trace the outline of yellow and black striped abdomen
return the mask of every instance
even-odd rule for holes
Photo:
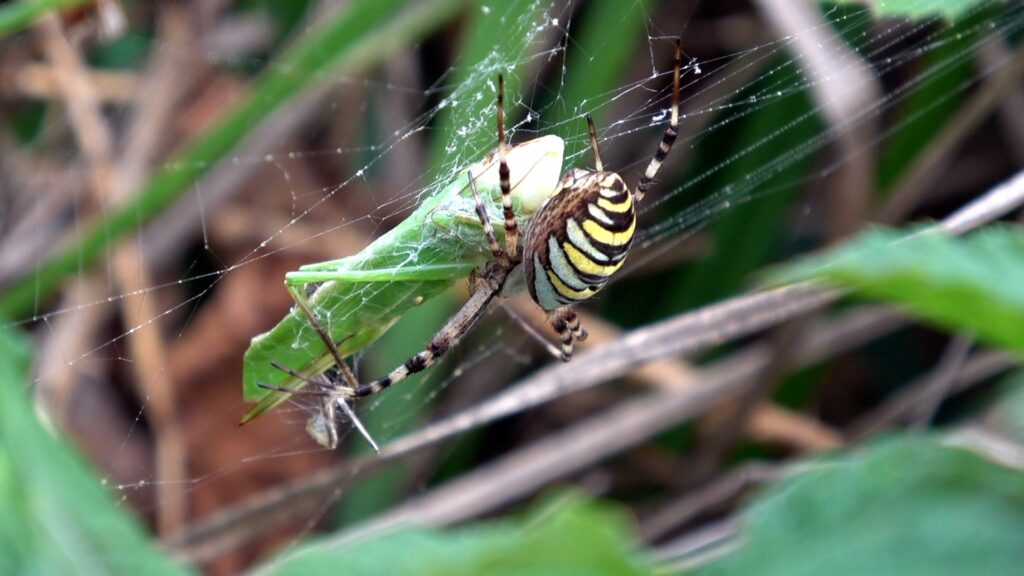
[[[533,299],[545,310],[578,303],[589,298],[599,291],[624,262],[634,234],[636,219],[632,196],[621,177],[614,173],[576,170],[563,179],[559,191],[546,202],[532,218],[527,237],[524,263],[528,288]]]

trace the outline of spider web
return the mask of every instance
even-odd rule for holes
[[[596,116],[604,163],[634,185],[654,150],[667,121],[673,39],[682,34],[686,51],[680,136],[644,206],[634,255],[616,283],[625,285],[716,221],[760,200],[799,194],[793,226],[813,236],[831,201],[828,188],[838,174],[883,151],[931,111],[957,101],[1008,66],[1012,58],[997,51],[1006,38],[1021,35],[1022,9],[979,7],[951,29],[930,21],[875,20],[865,11],[831,8],[821,19],[796,30],[782,30],[744,15],[716,14],[720,29],[708,32],[690,25],[717,10],[699,4],[669,9],[654,2],[628,2],[619,34],[636,38],[612,87],[576,100],[577,77],[603,73],[599,54],[616,42],[612,34],[597,42],[586,36],[587,8],[575,2],[520,1],[479,5],[473,18],[499,18],[504,35],[494,40],[462,39],[465,45],[484,44],[479,63],[442,55],[451,44],[434,39],[415,46],[365,75],[334,74],[302,105],[320,114],[273,120],[299,129],[257,128],[259,136],[207,171],[175,206],[152,224],[140,225],[133,246],[144,256],[136,285],[126,286],[112,248],[98,273],[84,268],[53,303],[40,297],[35,314],[4,326],[31,329],[40,346],[33,389],[44,412],[82,446],[107,477],[110,488],[156,519],[181,501],[236,490],[243,478],[273,467],[314,470],[336,457],[310,443],[302,428],[315,404],[298,398],[278,409],[275,424],[234,427],[245,408],[240,399],[241,354],[249,338],[268,328],[289,306],[280,284],[284,273],[306,263],[354,254],[394,225],[493,147],[495,78],[508,76],[509,139],[515,143],[554,133],[566,141],[565,167],[592,167],[584,115]],[[16,175],[37,198],[14,195],[5,203],[0,272],[5,280],[35,269],[64,224],[75,230],[112,208],[88,192],[90,158],[80,150],[53,152],[68,141],[68,118],[58,114],[37,136],[48,156],[33,173]],[[481,395],[456,386],[467,374],[498,365],[508,378],[541,362],[515,324],[495,313],[458,352],[424,376],[358,406],[379,441],[416,429],[439,403],[449,411]],[[387,352],[356,359],[360,376],[375,379],[423,346],[459,301],[458,288],[405,315],[378,345]],[[259,68],[270,62],[241,45],[223,47],[159,40],[149,56],[200,60],[212,71]],[[205,83],[176,130],[195,134],[235,96],[226,81]],[[706,151],[723,138],[777,109],[780,121],[742,149]],[[945,97],[921,104],[915,98],[929,83],[989,52],[997,54],[949,87]],[[105,114],[115,128],[115,151],[130,144],[127,134],[142,121],[117,105]],[[910,106],[914,111],[865,139],[849,138]],[[205,441],[236,448],[203,451],[202,462],[189,451]],[[373,307],[382,284],[366,284],[364,305]],[[800,58],[809,42],[816,44],[819,68]],[[629,293],[627,286],[613,286],[597,307]],[[348,490],[347,486],[322,502],[321,515]],[[360,516],[355,496],[348,502],[350,518]],[[808,97],[812,101],[796,114],[785,112]],[[856,94],[844,109],[835,94]],[[17,172],[16,160],[4,160],[7,175]],[[730,37],[707,49],[715,33]],[[421,245],[405,245],[412,262]],[[78,180],[69,196],[61,185]],[[167,165],[185,171],[206,166]],[[179,460],[177,467],[151,455]],[[789,170],[809,161],[813,169]],[[380,310],[381,323],[395,320]],[[35,41],[17,37],[14,46]],[[322,519],[311,514],[307,527]]]

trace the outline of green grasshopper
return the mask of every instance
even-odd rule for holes
[[[461,171],[437,193],[426,199],[409,217],[357,254],[345,258],[306,265],[286,275],[285,286],[297,305],[272,330],[254,337],[244,357],[243,399],[257,404],[242,418],[243,425],[288,400],[290,394],[281,390],[299,391],[312,381],[302,375],[319,375],[337,364],[327,344],[315,331],[307,314],[313,314],[343,359],[363,349],[383,335],[406,311],[448,289],[492,258],[470,185],[469,174],[473,175],[476,190],[488,206],[488,214],[497,237],[504,237],[497,155],[494,151],[483,160]],[[564,151],[563,139],[548,135],[506,149],[505,155],[513,177],[511,184],[516,218],[524,229],[533,213],[557,190]],[[307,428],[315,440],[326,446],[337,442],[327,438],[323,412],[309,420]]]

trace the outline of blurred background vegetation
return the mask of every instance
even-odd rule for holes
[[[55,0],[0,4],[0,499],[0,572],[236,572],[254,568],[277,572],[587,574],[691,573],[1010,574],[1024,562],[1024,397],[1017,365],[1022,349],[1024,242],[1012,217],[967,237],[900,241],[924,222],[940,220],[1018,174],[1024,164],[1024,8],[1017,2],[890,0],[873,8],[853,2],[596,0],[175,1]],[[513,143],[550,133],[566,139],[567,166],[590,166],[584,115],[597,121],[605,164],[635,183],[664,130],[673,41],[681,36],[686,56],[681,134],[644,209],[630,267],[582,313],[593,335],[573,362],[548,373],[546,355],[505,315],[495,312],[442,365],[359,407],[370,430],[395,448],[376,458],[352,434],[338,451],[319,450],[303,433],[311,405],[298,400],[240,429],[242,356],[251,338],[275,325],[292,303],[280,282],[300,265],[355,254],[406,216],[425,195],[494,146],[493,78],[506,74]],[[466,296],[462,285],[404,315],[357,363],[361,377],[376,378],[421,348]],[[501,390],[548,379],[577,389],[500,419],[472,412]],[[774,282],[824,278],[855,293],[853,299],[786,291],[749,295],[764,270],[824,247],[824,255],[773,271]],[[480,418],[468,430],[431,439],[425,426],[463,413]],[[532,320],[530,303],[519,297],[508,305]],[[861,232],[878,223],[901,230]]]

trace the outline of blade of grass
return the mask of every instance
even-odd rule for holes
[[[379,0],[357,3],[300,40],[267,67],[267,71],[255,81],[250,95],[225,119],[178,154],[148,182],[143,191],[103,220],[89,225],[72,246],[47,259],[39,268],[12,284],[0,298],[0,313],[17,318],[34,313],[39,301],[45,298],[65,279],[99,260],[110,243],[136,229],[178,199],[195,180],[229,152],[258,124],[286,102],[312,84],[340,71],[350,73],[376,64],[395,51],[427,35],[454,16],[467,0],[428,0],[413,3],[405,10],[406,0]]]
[[[85,4],[88,0],[23,0],[16,2],[12,2],[5,6],[0,8],[0,38],[25,28],[42,15],[51,10],[58,10]]]
[[[590,3],[576,34],[569,46],[566,56],[566,81],[559,97],[564,104],[556,107],[556,117],[551,120],[554,125],[561,126],[562,137],[566,139],[566,159],[590,147],[583,113],[591,112],[600,133],[610,122],[611,106],[590,110],[591,106],[612,94],[616,87],[635,78],[625,79],[623,77],[641,41],[646,41],[648,31],[646,25],[652,2],[647,0],[626,6],[616,0],[600,0]],[[671,42],[654,43],[652,50],[663,49],[671,57]],[[561,125],[575,117],[580,121]],[[656,138],[656,130],[651,130],[652,138]],[[652,83],[652,87],[663,87],[657,83]],[[615,34],[609,34],[608,30],[615,30]],[[588,157],[584,164],[591,161]]]
[[[445,107],[439,116],[437,135],[430,150],[431,165],[437,168],[451,167],[451,160],[468,157],[477,160],[496,146],[496,93],[498,72],[504,73],[506,96],[506,129],[511,128],[519,114],[516,104],[521,86],[520,77],[528,63],[528,47],[537,36],[544,7],[541,3],[518,0],[503,3],[484,9],[483,3],[470,13],[465,35],[460,45],[453,80],[457,89],[449,98],[457,102],[457,106]],[[486,69],[494,69],[493,75],[483,79],[488,85],[482,86],[469,82]],[[481,90],[485,96],[476,99],[473,94]],[[474,129],[465,134],[466,125]]]

